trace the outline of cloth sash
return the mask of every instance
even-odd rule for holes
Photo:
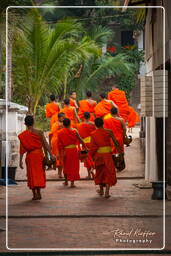
[[[91,141],[91,137],[89,136],[83,139],[84,143],[90,143]]]
[[[99,147],[97,151],[97,153],[111,153],[112,151],[112,147],[110,146],[106,146],[102,147]]]
[[[76,145],[75,144],[71,144],[67,146],[65,146],[65,149],[70,148],[76,148]]]

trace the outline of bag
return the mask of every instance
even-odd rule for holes
[[[120,153],[118,154],[113,154],[112,156],[115,166],[118,171],[121,171],[125,169],[125,166],[124,153]]]
[[[52,169],[56,169],[56,160],[54,161],[49,158],[47,157],[49,156],[44,156],[43,161],[43,166],[46,171],[46,166],[47,168],[47,169],[54,168]]]
[[[129,136],[125,135],[124,140],[124,144],[128,147],[132,141],[132,136],[130,134]]]
[[[83,161],[87,158],[88,152],[86,150],[81,150],[79,153],[79,158],[81,162],[85,162]]]

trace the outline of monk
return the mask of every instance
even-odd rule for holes
[[[58,120],[57,122],[53,124],[50,134],[50,142],[52,153],[56,158],[56,165],[58,169],[58,177],[61,178],[62,178],[62,174],[63,164],[61,160],[63,159],[59,159],[58,141],[58,131],[62,129],[63,127],[63,121],[65,117],[65,114],[61,112],[58,115]]]
[[[50,95],[50,100],[51,102],[47,104],[45,108],[46,110],[46,118],[50,118],[55,114],[59,112],[60,110],[58,103],[56,101],[55,95],[51,94],[53,95]]]
[[[43,160],[44,156],[43,151],[44,148],[44,152],[49,152],[50,156],[52,160],[55,160],[55,158],[52,154],[49,146],[43,134],[43,132],[34,128],[34,120],[32,116],[28,115],[25,119],[25,124],[27,128],[26,130],[18,135],[18,137],[20,141],[20,168],[23,169],[23,157],[24,153],[27,153],[26,158],[27,175],[28,183],[28,187],[32,190],[33,196],[32,200],[40,200],[41,198],[41,188],[45,188],[46,182],[45,171],[43,165]]]
[[[88,112],[84,112],[84,121],[82,123],[78,124],[78,131],[81,137],[89,150],[90,146],[90,142],[91,138],[90,136],[92,132],[96,129],[94,123],[90,121],[90,113]],[[91,170],[94,169],[94,163],[90,154],[88,152],[88,154],[85,160],[84,161],[84,166],[87,168],[88,176],[85,178],[90,179],[91,177]]]
[[[78,123],[80,122],[80,120],[76,111],[76,108],[72,106],[70,106],[70,101],[69,99],[65,99],[64,102],[64,107],[65,108],[61,109],[61,113],[62,111],[65,115],[65,117],[70,119],[71,121],[71,126],[74,128],[76,128]]]
[[[140,118],[138,114],[134,109],[133,107],[129,106],[129,111],[128,120],[128,124],[129,132],[132,132],[132,128],[137,124],[135,123],[139,123],[140,122]]]
[[[79,118],[83,120],[84,118],[84,114],[85,112],[89,112],[90,114],[90,121],[94,121],[95,118],[94,109],[97,104],[97,102],[96,101],[92,99],[92,93],[89,91],[87,91],[86,96],[87,94],[87,98],[84,100],[79,101],[79,110],[78,114]]]
[[[118,109],[114,107],[111,110],[111,117],[107,119],[104,120],[104,128],[106,128],[112,130],[115,137],[119,143],[122,149],[122,152],[124,152],[124,138],[126,134],[126,126],[123,118],[119,117],[118,114]],[[117,154],[118,152],[117,148],[113,147],[113,153]]]
[[[113,85],[112,87],[112,91],[108,93],[108,99],[113,101],[118,107],[119,111],[119,115],[125,120],[125,122],[128,120],[129,110],[128,102],[124,91],[120,90],[115,86],[117,85]]]
[[[75,107],[77,110],[78,108],[78,106],[76,100],[77,95],[76,92],[71,92],[70,95],[70,106]]]
[[[113,107],[116,107],[117,109],[117,105],[111,100],[109,100],[106,98],[106,94],[105,93],[101,93],[100,96],[101,101],[97,104],[94,110],[95,110],[95,115],[97,118],[100,117],[104,118],[104,117],[110,113],[110,109]]]
[[[63,124],[64,128],[59,131],[58,134],[58,144],[60,156],[63,160],[63,169],[65,180],[64,185],[68,186],[68,181],[71,181],[71,186],[69,187],[73,188],[75,187],[74,182],[75,181],[80,179],[79,170],[79,155],[77,146],[78,142],[81,143],[84,149],[87,150],[87,148],[84,142],[80,136],[77,130],[73,128],[71,128],[71,123],[70,119],[66,118],[63,120]]]
[[[100,190],[98,191],[100,195],[104,195],[104,186],[105,188],[105,198],[109,198],[110,197],[109,192],[111,186],[115,185],[117,181],[115,168],[113,159],[112,158],[112,146],[111,139],[118,150],[120,152],[121,152],[121,148],[111,130],[105,129],[103,127],[103,119],[101,118],[96,118],[95,120],[95,124],[97,128],[94,132],[91,133],[91,137],[90,152],[91,156],[94,158],[95,164],[96,173],[95,176],[95,184],[100,186]]]

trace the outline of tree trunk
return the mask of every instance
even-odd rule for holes
[[[67,75],[64,80],[64,100],[66,98],[67,86]]]

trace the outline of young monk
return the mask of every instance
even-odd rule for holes
[[[58,169],[58,177],[61,178],[62,178],[62,172],[63,166],[62,159],[59,159],[58,141],[58,131],[62,129],[63,127],[63,121],[65,117],[65,114],[61,112],[58,115],[58,121],[52,125],[51,131],[49,135],[51,148],[53,156],[54,154],[56,158],[56,165]]]
[[[106,115],[110,113],[110,109],[113,107],[116,107],[117,108],[116,104],[112,101],[107,99],[106,96],[106,94],[105,93],[101,93],[100,96],[101,101],[97,104],[94,110],[95,110],[95,115],[96,117],[100,117],[104,118]]]
[[[96,129],[94,123],[90,121],[90,114],[89,112],[85,112],[84,115],[84,121],[77,126],[78,130],[79,133],[81,137],[89,150],[90,147],[90,142],[91,138],[90,136],[92,132]],[[90,154],[88,152],[88,154],[85,160],[84,161],[84,165],[87,169],[88,174],[87,179],[90,179],[91,177],[91,171],[94,167],[94,163]]]
[[[89,112],[90,114],[90,121],[94,121],[95,118],[94,109],[97,104],[97,102],[92,99],[92,93],[89,91],[87,91],[86,96],[87,94],[87,99],[79,101],[79,110],[78,114],[79,118],[83,120],[84,118],[84,114],[85,112]]]
[[[91,133],[91,137],[90,152],[91,156],[94,158],[95,164],[96,173],[95,176],[95,184],[100,186],[99,194],[104,196],[104,186],[105,188],[105,198],[109,198],[110,197],[109,192],[111,186],[115,185],[117,181],[115,168],[113,159],[112,158],[112,147],[111,138],[113,142],[118,151],[121,152],[121,148],[111,130],[105,129],[103,127],[103,119],[101,118],[96,118],[95,120],[95,124],[97,128],[94,132]]]
[[[74,182],[75,180],[79,180],[80,179],[79,170],[79,156],[77,147],[78,141],[80,142],[85,150],[87,150],[87,148],[84,142],[76,129],[71,128],[71,123],[70,119],[66,118],[63,120],[63,124],[64,128],[59,131],[58,134],[58,144],[60,156],[63,160],[63,169],[65,180],[64,185],[68,186],[68,181],[71,181],[71,188],[75,188]]]
[[[44,156],[42,148],[46,152],[48,151],[52,160],[55,160],[55,158],[52,154],[49,146],[43,134],[43,132],[34,128],[34,120],[32,116],[28,115],[25,119],[25,124],[27,128],[28,129],[18,135],[18,137],[20,141],[20,168],[23,169],[23,157],[24,153],[27,153],[26,158],[27,175],[28,183],[28,187],[32,190],[33,196],[32,200],[40,200],[41,198],[41,188],[45,188],[46,183],[45,172],[43,165],[43,160]]]
[[[60,109],[58,103],[56,101],[55,95],[51,94],[53,95],[50,95],[50,103],[47,104],[45,108],[46,112],[46,118],[51,118],[54,114],[59,113]]]
[[[114,107],[111,110],[111,117],[107,119],[104,120],[104,128],[106,128],[112,130],[115,137],[119,143],[122,149],[122,152],[124,152],[124,138],[126,134],[126,126],[124,120],[124,119],[119,116],[118,115],[118,109]],[[114,146],[113,151],[114,154],[118,153],[117,147],[116,149]]]
[[[119,114],[125,121],[126,122],[128,118],[129,112],[129,108],[127,99],[124,91],[118,89],[116,85],[113,85],[112,87],[112,91],[108,93],[108,99],[113,101],[118,107],[119,111]]]
[[[77,98],[76,92],[71,92],[70,95],[70,106],[75,107],[77,110],[78,108],[78,106],[76,100],[76,96]]]
[[[65,108],[61,109],[61,113],[62,111],[65,115],[65,117],[70,119],[71,121],[71,126],[74,128],[76,128],[78,123],[80,122],[80,120],[76,111],[76,108],[72,106],[70,106],[70,102],[69,99],[65,99],[64,102],[64,107]]]

